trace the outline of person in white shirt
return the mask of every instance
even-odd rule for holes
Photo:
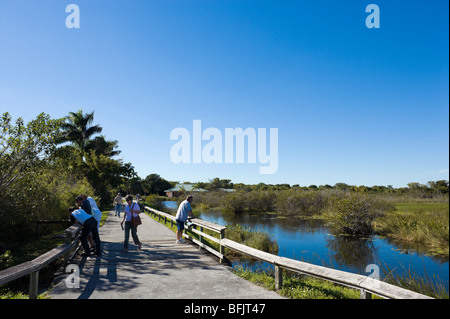
[[[184,229],[184,225],[188,218],[190,218],[194,217],[190,203],[192,203],[193,199],[193,195],[188,195],[186,199],[179,205],[176,216],[177,228],[177,238],[176,243],[185,243],[184,239],[182,238],[182,234]]]
[[[92,208],[93,213],[93,217],[96,219],[97,223],[97,230],[99,230],[100,223],[102,215],[101,211],[100,210],[96,208]]]
[[[119,192],[115,198],[114,197],[113,203],[115,206],[115,216],[118,216],[120,219],[120,213],[122,205],[122,197],[120,193]]]
[[[97,208],[95,209],[99,210],[98,206],[96,202],[93,198],[89,196],[89,198],[87,195],[83,195],[86,201],[87,200],[88,200],[90,204],[92,209]]]
[[[131,229],[131,232],[134,243],[138,246],[138,250],[140,250],[142,245],[137,234],[137,226],[133,226],[132,221],[132,216],[136,216],[141,213],[140,208],[138,203],[133,202],[133,197],[129,194],[126,198],[125,212],[124,217],[121,223],[122,229],[125,221],[125,230],[124,247],[123,252],[128,252],[129,234]]]
[[[91,232],[95,243],[95,255],[100,256],[101,254],[101,244],[99,236],[97,224],[97,220],[91,215],[87,213],[82,209],[79,209],[75,207],[71,207],[73,208],[69,208],[70,217],[73,222],[77,222],[83,225],[83,228],[80,236],[80,240],[82,245],[85,252],[84,255],[89,257],[90,253],[89,246],[87,239],[88,236]]]

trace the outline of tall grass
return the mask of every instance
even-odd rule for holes
[[[413,270],[409,269],[404,270],[400,274],[395,271],[397,270],[389,268],[386,264],[381,269],[384,275],[384,281],[397,286],[438,299],[449,299],[449,294],[448,287],[443,280],[434,276],[430,277],[424,268],[424,274],[420,275],[416,274]]]
[[[254,231],[248,227],[244,227],[240,225],[227,225],[226,234],[227,239],[229,239],[248,246],[259,250],[274,254],[278,254],[278,250],[279,248],[276,240],[272,239],[269,234],[261,231]],[[232,251],[231,249],[227,251]]]
[[[433,255],[439,255],[448,257],[449,253],[449,208],[448,204],[442,203],[398,203],[396,206],[397,210],[386,214],[383,218],[376,219],[375,228],[378,233],[384,235],[400,244],[426,247],[426,250]]]

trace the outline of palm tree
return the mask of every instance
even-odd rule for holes
[[[104,155],[111,158],[112,157],[120,154],[122,152],[118,150],[115,149],[118,147],[118,142],[117,140],[113,141],[107,141],[103,135],[99,136],[98,136],[93,139],[88,141],[85,146],[85,150],[87,151],[91,150],[95,152],[96,155]]]
[[[82,152],[87,150],[88,142],[94,134],[101,133],[102,129],[99,125],[89,126],[92,124],[94,116],[94,112],[90,113],[83,114],[83,111],[80,109],[77,113],[69,112],[69,116],[66,117],[66,123],[62,124],[61,127],[63,137],[60,143],[68,142],[72,142],[77,149]]]

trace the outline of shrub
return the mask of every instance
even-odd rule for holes
[[[306,217],[307,216],[320,215],[326,206],[327,201],[325,195],[321,192],[316,192],[304,191],[292,189],[292,190],[283,191],[277,196],[276,203],[276,210],[279,215],[286,216]]]
[[[391,205],[384,201],[356,193],[353,193],[336,200],[330,207],[329,224],[331,225],[333,232],[337,234],[354,235],[369,235],[373,233],[373,227],[372,223],[375,218],[380,217],[387,211],[395,208]]]
[[[257,249],[274,254],[278,254],[278,245],[276,240],[272,240],[268,234],[264,232],[260,231],[251,231],[250,228],[243,227],[239,225],[227,225],[226,238],[248,246]]]

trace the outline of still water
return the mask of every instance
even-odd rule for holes
[[[238,224],[256,231],[264,231],[277,241],[279,248],[278,256],[286,257],[363,275],[368,275],[365,268],[371,264],[377,264],[381,269],[380,274],[383,279],[385,269],[389,269],[396,274],[413,273],[420,277],[427,276],[436,279],[445,285],[448,292],[449,280],[449,261],[418,253],[416,249],[402,249],[385,239],[377,236],[360,239],[333,236],[322,220],[306,220],[279,218],[264,214],[254,215],[245,214],[228,217],[217,211],[207,211],[201,213],[200,219],[222,225],[234,225]],[[164,203],[168,208],[176,209],[176,202],[169,202]]]

